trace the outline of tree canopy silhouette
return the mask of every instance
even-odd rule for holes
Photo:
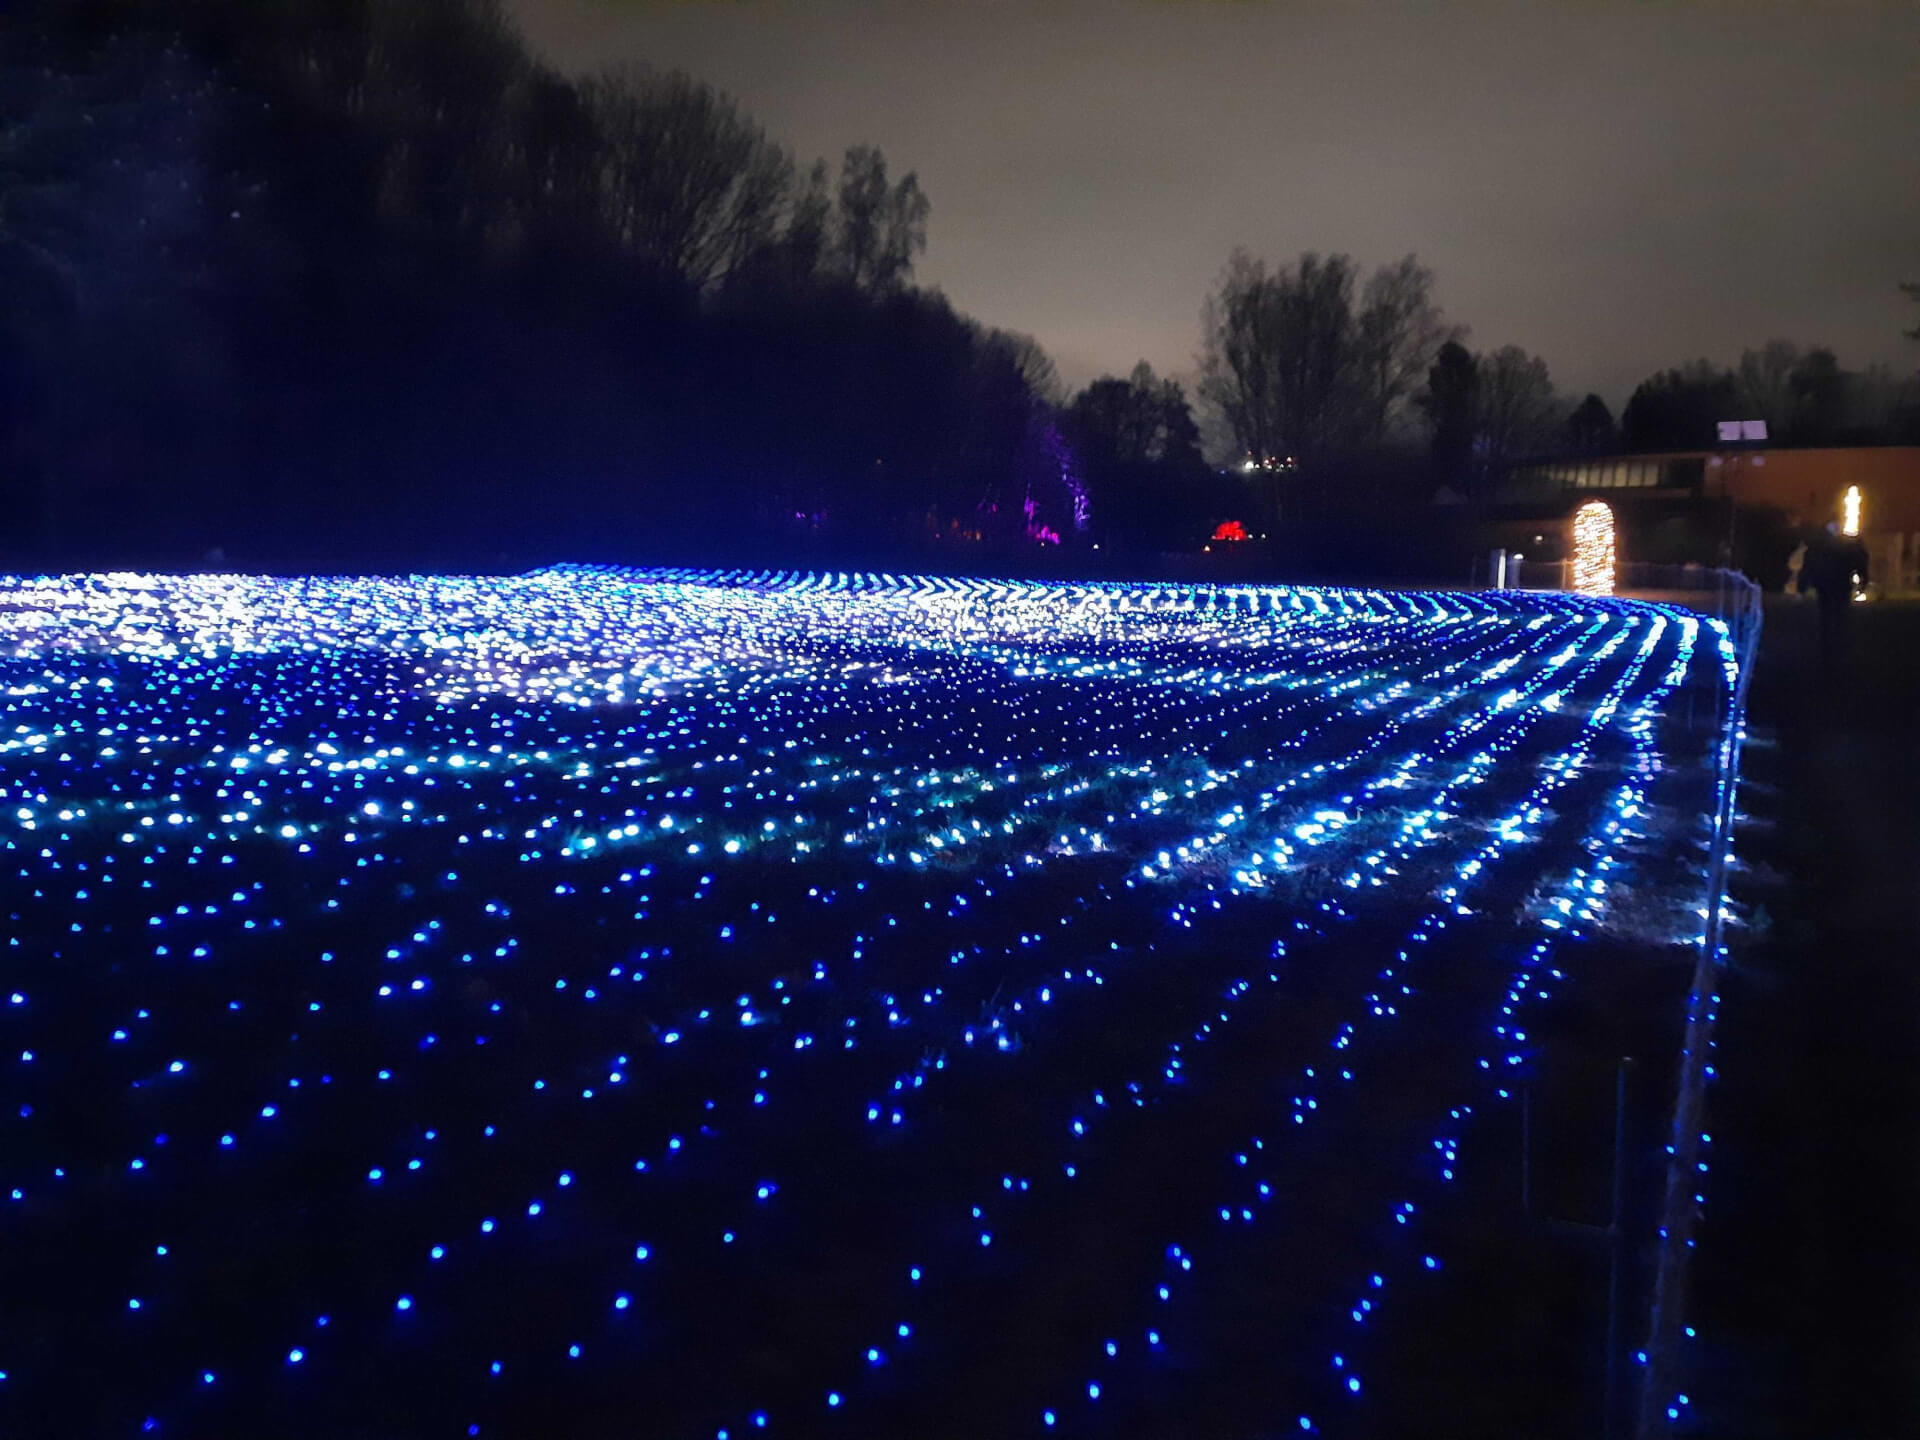
[[[849,146],[835,188],[824,161],[802,166],[721,92],[685,74],[630,66],[570,79],[532,59],[494,0],[195,0],[164,8],[127,0],[48,0],[0,16],[0,76],[10,103],[0,122],[0,455],[12,493],[0,549],[99,560],[224,549],[247,563],[515,563],[544,555],[781,553],[801,541],[823,554],[1074,536],[1073,465],[1059,460],[1049,366],[1031,343],[988,331],[912,281],[931,209],[913,174],[894,180],[876,147]]]
[[[1617,448],[1619,439],[1618,430],[1610,409],[1599,395],[1590,392],[1571,412],[1561,427],[1560,438],[1563,447],[1578,455],[1595,456],[1611,453]]]
[[[1143,360],[1126,379],[1103,376],[1075,395],[1062,422],[1077,456],[1092,505],[1094,535],[1102,542],[1133,553],[1196,547],[1220,520],[1250,517],[1234,514],[1237,485],[1218,476],[1202,458],[1198,428],[1181,385],[1172,379],[1159,379]]]
[[[1241,455],[1261,466],[1299,467],[1310,477],[1333,458],[1379,444],[1411,399],[1412,388],[1441,347],[1458,336],[1431,299],[1433,275],[1412,256],[1375,271],[1355,299],[1359,273],[1350,256],[1304,253],[1289,265],[1275,268],[1237,249],[1205,302],[1202,316],[1201,397],[1218,412]]]
[[[1480,405],[1478,362],[1462,343],[1451,340],[1441,346],[1429,370],[1427,385],[1417,398],[1431,429],[1431,450],[1437,480],[1465,493],[1473,487],[1473,451]]]

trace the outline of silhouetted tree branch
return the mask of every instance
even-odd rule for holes
[[[1509,460],[1545,448],[1560,413],[1546,362],[1516,346],[1506,346],[1475,359],[1478,377],[1477,446],[1488,473],[1496,475]]]
[[[701,291],[714,286],[771,244],[793,185],[792,162],[722,94],[680,72],[657,73],[629,65],[599,73],[584,83],[581,93],[593,121],[598,152],[599,197],[609,230],[621,248],[660,272]]]
[[[838,193],[836,261],[841,271],[856,287],[882,292],[905,284],[910,278],[915,255],[924,250],[930,205],[912,172],[890,186],[884,157],[877,147],[856,144],[844,155]]]
[[[1333,456],[1380,442],[1440,348],[1462,332],[1445,323],[1431,297],[1433,276],[1413,255],[1373,272],[1355,303],[1358,273],[1348,256],[1303,254],[1291,266],[1271,271],[1243,251],[1235,251],[1203,308],[1202,397],[1220,413],[1244,454],[1263,464],[1296,461],[1311,467]]]

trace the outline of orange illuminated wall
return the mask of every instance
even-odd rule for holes
[[[1707,465],[1706,493],[1732,495],[1738,503],[1771,506],[1786,512],[1799,524],[1814,526],[1839,517],[1840,497],[1849,485],[1859,485],[1864,499],[1864,528],[1869,532],[1920,532],[1920,447],[1873,447],[1869,448],[1782,450],[1722,454],[1720,465]]]

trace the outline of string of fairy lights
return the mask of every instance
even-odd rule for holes
[[[1595,500],[1584,503],[1574,513],[1572,524],[1573,553],[1572,560],[1572,589],[1578,593],[1598,597],[1610,596],[1614,593],[1616,570],[1615,520],[1611,507],[1604,502]]]
[[[632,1434],[737,1437],[762,1433],[1035,1434],[1158,1418],[1225,1434],[1339,1427],[1394,1377],[1363,1332],[1406,1274],[1444,1275],[1444,1256],[1312,1228],[1327,1186],[1413,1243],[1423,1182],[1453,1167],[1474,1108],[1499,1103],[1526,1012],[1573,978],[1564,945],[1600,917],[1659,775],[1662,706],[1729,660],[1681,613],[1587,596],[967,581],[930,577],[563,567],[512,577],[289,578],[118,574],[0,580],[0,825],[10,922],[6,951],[0,1431],[90,1433]],[[1295,1357],[1252,1380],[1229,1359],[1241,1276],[1283,1269]],[[1387,1123],[1407,1088],[1454,1099],[1434,1118]],[[1468,958],[1493,946],[1528,958],[1496,986]]]

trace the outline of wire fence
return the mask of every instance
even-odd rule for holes
[[[1687,1328],[1684,1324],[1687,1289],[1703,1204],[1708,1087],[1715,1077],[1713,1037],[1721,1001],[1719,980],[1726,962],[1727,871],[1735,820],[1748,695],[1762,630],[1761,590],[1738,572],[1705,573],[1701,567],[1647,567],[1656,570],[1678,568],[1700,571],[1701,586],[1680,601],[1720,622],[1727,683],[1716,687],[1721,715],[1715,740],[1716,800],[1702,936],[1690,989],[1677,1090],[1646,1343],[1639,1353],[1641,1376],[1635,1430],[1636,1440],[1654,1440],[1668,1433],[1684,1412],[1685,1401],[1677,1380]],[[1671,577],[1634,577],[1630,583],[1639,591],[1643,580]]]
[[[1634,1355],[1638,1380],[1632,1432],[1637,1440],[1660,1440],[1684,1414],[1685,1398],[1678,1386],[1690,1265],[1702,1212],[1707,1090],[1715,1075],[1712,1040],[1720,1003],[1719,982],[1725,961],[1726,877],[1733,833],[1748,694],[1764,621],[1760,587],[1742,572],[1699,565],[1623,564],[1616,571],[1615,594],[1680,605],[1709,619],[1717,637],[1723,680],[1713,686],[1711,725],[1715,803],[1703,908],[1705,918],[1689,994],[1664,1191],[1660,1207],[1646,1339]],[[1509,583],[1536,589],[1571,589],[1571,562],[1521,562],[1509,574]],[[1690,731],[1697,725],[1690,698],[1687,718]]]
[[[1758,646],[1762,620],[1762,591],[1758,584],[1740,571],[1695,564],[1659,564],[1631,562],[1617,565],[1614,592],[1616,596],[1677,604],[1721,624],[1738,666],[1738,680],[1717,688],[1709,719],[1713,736],[1723,739],[1734,716],[1745,714],[1743,682]],[[1572,590],[1571,560],[1542,561],[1510,559],[1506,578],[1510,587],[1540,590]],[[1687,719],[1690,733],[1697,731],[1701,717],[1695,711],[1697,696],[1689,691]]]

